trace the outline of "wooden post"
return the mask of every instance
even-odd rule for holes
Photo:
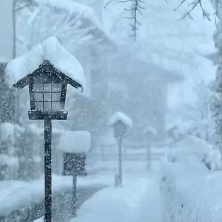
[[[51,222],[52,214],[52,175],[51,170],[52,166],[51,161],[51,146],[52,130],[52,126],[51,119],[47,116],[45,116],[44,121],[44,139],[45,157],[45,216],[44,221],[47,222]]]
[[[120,136],[119,139],[118,143],[119,149],[119,167],[118,168],[119,170],[118,175],[119,173],[118,178],[118,185],[121,186],[122,186],[122,136]]]
[[[149,140],[148,139],[147,146],[147,167],[150,171],[151,167],[151,144]]]

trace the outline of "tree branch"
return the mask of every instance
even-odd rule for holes
[[[203,17],[204,18],[209,19],[207,20],[211,21],[210,16],[210,14],[203,8],[202,4],[202,0],[193,0],[188,6],[188,7],[191,6],[191,8],[185,12],[183,16],[179,19],[179,21],[186,18],[186,17],[190,17],[192,20],[192,17],[190,13],[197,7],[199,6],[200,7],[202,11]],[[182,0],[182,2],[173,10],[175,11],[179,9],[187,0]]]

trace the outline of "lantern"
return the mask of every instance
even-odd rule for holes
[[[69,84],[76,88],[83,87],[78,83],[70,78],[54,67],[49,61],[45,60],[43,64],[39,65],[39,68],[35,70],[32,74],[30,74],[23,78],[14,85],[17,88],[23,88],[27,85],[29,85],[30,103],[29,119],[33,120],[37,120],[44,119],[44,115],[51,119],[62,120],[66,120],[68,113],[64,110],[66,97],[67,84]]]

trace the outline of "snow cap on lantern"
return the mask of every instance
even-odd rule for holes
[[[67,88],[67,84],[69,84],[75,88],[85,88],[85,81],[83,68],[76,58],[72,55],[61,45],[56,37],[50,37],[41,44],[37,45],[24,55],[17,58],[8,63],[5,70],[5,82],[9,87],[13,86],[16,88],[21,89],[28,85],[29,85],[30,102],[31,111],[29,113],[29,119],[43,119],[45,113],[51,115],[51,119],[66,119],[68,114],[64,110]]]
[[[110,119],[109,126],[114,127],[114,136],[117,137],[122,136],[126,131],[127,127],[128,127],[132,128],[133,124],[132,125],[132,121],[128,116],[121,112],[116,112]]]

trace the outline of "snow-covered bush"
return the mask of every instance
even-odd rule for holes
[[[192,219],[195,214],[195,208],[191,208],[192,201],[191,203],[185,198],[189,189],[192,190],[192,186],[185,192],[183,192],[184,187],[188,186],[190,183],[203,175],[207,175],[208,171],[207,169],[198,158],[197,156],[187,155],[177,161],[178,162],[164,164],[160,174],[161,184],[161,188],[160,190],[163,203],[163,214],[164,220],[162,221],[169,222],[183,222],[187,221],[191,222],[196,221]],[[186,207],[186,216],[184,213]],[[183,219],[186,218],[186,220]]]
[[[207,166],[210,170],[215,171],[222,170],[222,163],[220,151],[217,149],[211,149],[207,154],[205,157],[205,162]]]
[[[43,142],[41,138],[38,133],[38,130],[37,132],[33,132],[33,128],[28,126],[25,130],[23,134],[19,137],[18,142],[18,154],[19,164],[18,175],[19,179],[29,180],[38,178],[42,173],[43,171],[43,153],[44,151],[43,146]],[[37,127],[33,127],[36,129],[37,129]]]
[[[164,163],[160,171],[161,192],[161,196],[163,203],[163,208],[164,216],[163,221],[168,222],[193,222],[220,221],[222,218],[221,210],[222,206],[219,196],[221,195],[221,186],[220,180],[221,176],[221,172],[212,172],[207,169],[206,163],[210,164],[214,167],[218,167],[217,164],[218,151],[214,150],[203,140],[194,136],[190,136],[178,142],[176,147],[168,153]]]
[[[171,149],[169,153],[167,154],[167,158],[169,162],[176,162],[180,161],[189,156],[195,156],[200,161],[205,161],[205,158],[210,151],[210,147],[209,146],[206,142],[205,140],[198,138],[194,136],[187,136],[186,138],[176,143],[175,147]]]
[[[174,163],[169,163],[165,165],[161,172],[162,176],[161,187],[161,196],[163,201],[164,213],[164,221],[167,222],[198,222],[202,222],[211,221],[218,222],[222,220],[222,206],[221,201],[222,189],[222,185],[220,181],[222,176],[221,172],[210,173],[210,172],[206,170],[196,157],[188,158],[186,165],[182,162]],[[192,163],[188,165],[187,163]]]
[[[17,141],[20,136],[23,132],[23,128],[15,124],[10,124],[12,123],[4,122],[6,123],[1,123],[0,128],[0,176],[0,180],[3,179],[8,179],[6,180],[14,179],[17,177],[18,163],[17,153],[18,153]]]

